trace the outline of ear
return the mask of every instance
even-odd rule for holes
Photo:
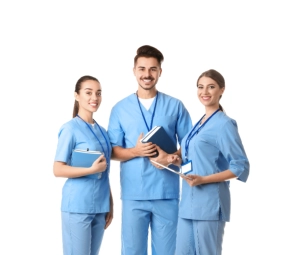
[[[221,96],[224,92],[225,90],[225,88],[224,86],[221,90]]]
[[[135,68],[134,66],[133,71],[134,76],[136,76],[135,72]]]
[[[74,96],[76,101],[79,101],[79,94],[76,92],[74,92]]]
[[[162,68],[160,68],[160,72],[159,77],[161,76],[162,72]]]

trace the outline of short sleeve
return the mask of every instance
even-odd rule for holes
[[[180,145],[181,141],[186,134],[190,131],[192,127],[192,123],[190,115],[188,111],[185,107],[183,103],[180,100],[179,109],[179,113],[177,123],[177,134],[179,143]]]
[[[58,134],[58,141],[56,153],[55,157],[55,161],[60,161],[69,164],[72,152],[72,151],[75,147],[75,140],[74,133],[71,127],[67,126],[63,125],[65,126],[62,126]]]
[[[221,128],[218,137],[217,141],[221,152],[229,164],[229,170],[233,172],[237,176],[240,181],[246,182],[249,174],[250,167],[249,162],[244,149],[240,136],[238,132],[237,124],[235,120],[229,119]]]
[[[118,117],[115,108],[113,108],[111,112],[109,120],[108,129],[107,131],[112,147],[118,146],[123,147],[125,147],[124,140],[124,136],[125,136],[124,132],[121,127],[119,118]]]

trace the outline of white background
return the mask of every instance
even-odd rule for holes
[[[164,55],[163,72],[157,86],[159,90],[182,100],[191,114],[194,123],[203,115],[203,108],[196,97],[196,80],[201,72],[213,68],[222,73],[226,81],[226,89],[221,102],[227,114],[236,120],[251,166],[250,175],[247,183],[236,181],[231,182],[232,202],[231,222],[226,225],[223,248],[224,255],[275,254],[295,254],[294,241],[294,153],[294,37],[294,9],[289,1],[127,1],[0,1],[0,32],[1,132],[0,227],[1,240],[0,254],[62,255],[60,211],[61,191],[65,179],[53,177],[52,168],[57,141],[57,134],[60,126],[71,118],[74,101],[73,92],[76,81],[83,75],[93,75],[100,80],[103,90],[103,103],[94,118],[103,126],[107,127],[111,107],[120,99],[136,91],[137,85],[132,72],[134,56],[138,47],[147,44],[157,47]],[[120,254],[121,207],[119,177],[119,164],[113,160],[110,177],[115,204],[114,221],[105,233],[100,255]]]

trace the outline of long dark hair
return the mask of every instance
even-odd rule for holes
[[[217,71],[213,69],[210,69],[202,73],[199,77],[197,81],[197,85],[200,79],[200,78],[204,77],[208,77],[212,79],[218,84],[219,88],[224,88],[225,86],[225,80],[223,76]],[[219,105],[219,109],[222,111],[224,111],[224,110],[220,103]],[[222,97],[221,95],[220,98]]]
[[[88,80],[91,80],[99,82],[97,78],[96,78],[92,76],[86,75],[79,78],[79,79],[76,83],[75,87],[75,91],[78,95],[79,94],[81,87],[82,83]],[[73,118],[77,116],[79,109],[79,102],[75,100],[74,104],[73,113]]]

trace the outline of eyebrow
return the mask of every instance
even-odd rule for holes
[[[214,86],[217,84],[209,84],[207,86],[215,85]],[[196,85],[199,85],[206,86],[204,85],[200,83]]]
[[[94,90],[91,88],[86,88],[83,90]],[[96,91],[101,91],[101,89],[100,89]]]
[[[153,66],[148,69],[157,68],[159,68],[157,66]],[[136,67],[139,68],[145,68],[147,67],[141,66]]]

